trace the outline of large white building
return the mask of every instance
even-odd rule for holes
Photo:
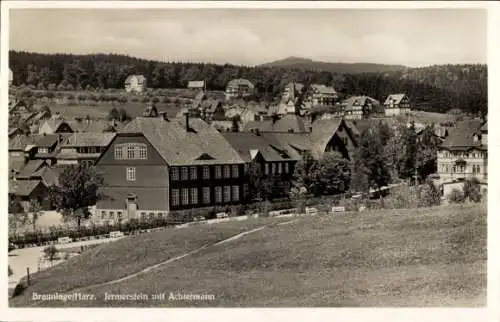
[[[464,180],[474,177],[478,179],[485,188],[487,184],[488,160],[488,147],[487,138],[488,134],[487,127],[487,123],[482,124],[481,120],[469,120],[458,123],[455,127],[449,130],[449,134],[440,147],[438,151],[437,160],[437,171],[439,182],[443,187],[443,193],[446,197],[453,188],[462,188]]]
[[[134,92],[141,93],[146,91],[147,86],[147,82],[145,76],[141,75],[131,75],[126,78],[125,83],[125,89],[127,93]]]
[[[410,113],[411,108],[409,99],[406,94],[390,94],[387,98],[383,104],[386,116],[390,116],[405,115]]]

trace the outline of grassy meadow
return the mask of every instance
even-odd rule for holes
[[[114,243],[99,246],[58,266],[38,274],[23,295],[11,299],[10,306],[102,306],[173,307],[182,306],[250,307],[299,306],[351,307],[372,306],[458,306],[465,307],[486,305],[486,208],[476,204],[421,209],[379,210],[314,217],[253,219],[248,221],[186,228],[125,238]],[[31,302],[31,292],[48,293],[53,292],[68,293],[74,290],[94,294],[97,300],[77,302]],[[203,250],[116,284],[101,285],[96,284],[120,278],[206,244],[212,245]],[[118,294],[149,293],[167,293],[165,300],[118,301],[108,302],[104,301],[104,292]],[[167,300],[169,293],[213,294],[216,298],[211,301],[187,301]],[[265,228],[224,244],[214,245],[216,241],[265,225]],[[277,220],[292,221],[285,225],[276,225]]]

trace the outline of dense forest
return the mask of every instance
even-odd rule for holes
[[[80,55],[60,54],[45,54],[10,51],[10,67],[14,75],[13,84],[52,90],[86,90],[116,88],[123,88],[125,79],[130,74],[145,74],[150,88],[185,88],[189,80],[206,80],[208,90],[223,90],[230,80],[236,78],[246,78],[255,84],[258,99],[269,101],[275,99],[287,84],[292,81],[308,84],[316,83],[330,85],[343,95],[368,95],[382,102],[388,94],[402,92],[408,95],[417,109],[429,111],[445,112],[455,107],[467,113],[487,113],[487,67],[483,65],[443,65],[420,68],[410,68],[379,73],[346,73],[278,67],[257,67],[174,62],[168,63],[134,58],[123,55],[105,54]]]

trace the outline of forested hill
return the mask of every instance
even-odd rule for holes
[[[287,58],[259,65],[259,67],[291,68],[303,70],[310,70],[325,71],[337,73],[348,73],[352,74],[363,73],[377,73],[399,71],[406,69],[406,67],[402,65],[391,65],[367,63],[339,63],[316,61],[309,59],[291,56]]]
[[[57,54],[56,55],[10,51],[9,63],[14,75],[13,84],[18,86],[23,84],[45,89],[57,87],[67,90],[76,89],[123,88],[125,79],[130,74],[143,74],[148,79],[148,88],[175,88],[186,87],[189,80],[206,80],[208,90],[223,90],[230,80],[236,78],[246,78],[253,82],[257,91],[256,99],[270,101],[276,98],[286,85],[292,81],[308,84],[316,83],[330,85],[343,95],[367,95],[382,101],[391,93],[406,93],[414,103],[417,109],[444,112],[452,108],[458,108],[469,113],[487,112],[487,67],[483,65],[443,65],[408,69],[378,73],[336,73],[324,71],[276,67],[256,67],[192,63],[168,63],[134,58],[123,55],[103,54],[81,55]]]

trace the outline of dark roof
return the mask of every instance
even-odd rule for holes
[[[9,157],[9,179],[12,175],[13,177],[13,172],[17,172],[21,170],[25,164],[23,158],[15,158]]]
[[[10,181],[9,182],[9,194],[12,194],[18,196],[26,197],[31,195],[31,194],[35,189],[38,185],[43,184],[41,181],[37,180],[18,180],[14,181],[12,180]]]
[[[332,119],[326,119],[318,120],[313,123],[312,131],[310,135],[310,139],[313,145],[312,148],[313,154],[318,156],[322,154],[325,150],[326,146],[341,125],[343,121],[341,118],[334,118]]]
[[[201,119],[195,118],[189,118],[189,131],[185,125],[185,119],[171,119],[168,121],[161,118],[153,118],[137,117],[123,128],[123,132],[134,133],[142,133],[147,138],[169,165],[181,165],[243,163],[241,157],[233,150],[229,144],[219,132]],[[212,160],[202,160],[198,159],[204,154],[207,154],[213,158]]]
[[[353,122],[354,121],[348,120],[344,120],[346,125],[351,131],[355,136],[360,136],[361,134],[358,128]]]
[[[262,136],[267,136],[271,135],[279,142],[281,146],[285,146],[288,153],[293,159],[298,160],[302,159],[300,153],[306,151],[311,151],[311,147],[312,145],[310,139],[309,133],[263,133]]]
[[[18,134],[9,139],[9,151],[13,150],[17,150],[24,151],[24,150],[28,144],[34,144],[34,139],[31,137],[27,136],[23,134]]]
[[[124,188],[118,188],[115,187],[111,188],[104,188],[103,190],[102,197],[97,202],[96,209],[126,209],[126,198],[131,194],[137,195],[138,213],[140,213],[141,209],[148,210],[159,210],[166,211],[169,203],[167,199],[168,193],[164,190],[156,188],[132,188],[128,187]]]
[[[228,86],[247,86],[252,89],[255,86],[249,80],[240,78],[238,79],[234,79],[230,81],[227,85]]]
[[[20,171],[18,175],[19,178],[29,178],[33,176],[35,172],[36,172],[46,165],[45,161],[43,160],[29,160]]]
[[[51,147],[58,142],[60,138],[59,134],[47,134],[38,139],[35,144],[39,147]]]
[[[108,145],[116,135],[115,133],[100,133],[91,132],[87,133],[73,133],[66,139],[62,145],[62,147],[104,147]]]
[[[296,133],[309,133],[309,122],[305,119],[298,116],[289,114],[290,115],[286,115],[274,122],[272,120],[258,121],[251,121],[246,124],[243,131],[249,131],[257,129],[261,132],[266,132],[289,133],[291,132]]]
[[[465,149],[475,147],[481,147],[482,145],[481,140],[475,140],[474,137],[480,130],[482,126],[481,120],[475,119],[470,119],[472,120],[467,120],[457,123],[455,127],[449,129],[449,134],[443,142],[442,145],[443,148],[454,149]]]
[[[223,136],[240,155],[246,162],[251,162],[259,152],[261,154],[265,161],[269,162],[284,161],[289,161],[293,157],[286,152],[287,147],[276,139],[271,133],[267,133],[259,135],[249,132],[228,132],[223,134]]]
[[[379,101],[370,97],[366,96],[353,96],[344,100],[342,103],[346,109],[350,109],[354,106],[362,106],[366,104],[370,103],[373,105],[379,105],[380,103]]]

